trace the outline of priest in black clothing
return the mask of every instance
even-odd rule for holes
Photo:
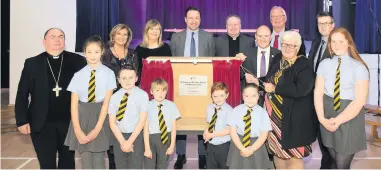
[[[74,155],[74,151],[69,151],[67,146],[64,146],[64,140],[65,140],[71,118],[70,104],[71,100],[71,94],[66,89],[74,74],[86,65],[86,60],[81,56],[70,52],[64,51],[65,45],[65,34],[60,28],[50,28],[45,32],[43,43],[46,51],[34,57],[29,58],[25,60],[24,66],[19,83],[15,104],[16,123],[19,131],[23,134],[30,134],[35,151],[40,164],[41,169],[75,169]],[[59,160],[57,168],[56,159],[57,151]]]

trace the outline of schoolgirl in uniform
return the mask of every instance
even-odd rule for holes
[[[234,108],[233,113],[229,116],[228,123],[230,130],[230,135],[233,142],[230,147],[227,164],[231,169],[261,169],[274,168],[269,160],[268,154],[266,148],[264,144],[267,139],[268,132],[272,130],[269,117],[266,111],[261,107],[257,104],[259,99],[258,86],[253,83],[247,83],[243,89],[243,99],[244,103]]]
[[[333,57],[323,60],[318,67],[315,89],[314,102],[316,111],[320,124],[320,130],[323,144],[327,147],[330,154],[334,161],[331,168],[336,169],[349,169],[354,156],[358,152],[366,149],[365,128],[365,112],[363,108],[366,102],[369,88],[369,72],[366,64],[360,57],[350,34],[345,28],[339,28],[331,31],[328,41],[328,48]]]
[[[105,163],[104,156],[110,145],[109,137],[110,131],[108,121],[106,118],[109,101],[114,89],[116,88],[115,75],[113,71],[102,64],[101,65],[100,59],[104,52],[104,45],[102,39],[98,36],[93,36],[86,41],[84,47],[84,54],[87,61],[87,66],[86,66],[75,74],[70,83],[67,90],[72,92],[71,103],[71,121],[66,139],[64,144],[71,150],[75,150],[79,152],[81,156],[82,164],[82,169],[105,169]]]

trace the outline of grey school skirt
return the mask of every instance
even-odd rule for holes
[[[111,131],[109,127],[109,122],[107,114],[102,129],[96,138],[86,144],[79,144],[79,143],[75,134],[73,126],[71,121],[70,123],[67,135],[65,141],[64,145],[69,146],[69,150],[75,150],[80,153],[85,152],[100,152],[107,151],[111,144],[110,140],[111,136]],[[78,110],[78,114],[80,126],[85,135],[88,135],[95,127],[97,123],[103,102],[97,103],[89,103],[79,102]]]
[[[365,111],[363,108],[356,117],[349,121],[340,125],[338,129],[334,132],[331,132],[325,129],[325,127],[320,124],[320,130],[323,144],[327,147],[333,149],[339,153],[350,154],[354,154],[362,150],[366,150],[367,146],[366,144],[365,123]],[[327,119],[338,116],[346,107],[350,104],[351,100],[347,100],[341,99],[340,102],[340,109],[336,112],[333,107],[333,98],[332,98],[324,94],[324,115]]]
[[[270,162],[267,150],[265,144],[262,145],[258,150],[254,152],[254,154],[248,157],[244,157],[240,155],[240,151],[236,146],[233,141],[231,141],[227,161],[227,166],[231,169],[270,169],[274,168],[273,164]],[[255,141],[259,138],[251,138],[251,146]],[[238,135],[241,141],[242,141],[242,136]]]

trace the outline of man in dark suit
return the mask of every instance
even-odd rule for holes
[[[312,43],[310,52],[309,53],[308,58],[314,67],[315,74],[316,72],[319,64],[323,59],[331,57],[329,53],[328,47],[328,43],[327,45],[329,35],[334,28],[334,20],[330,13],[324,12],[322,12],[317,15],[318,28],[319,32],[321,35],[316,38]]]
[[[56,155],[58,151],[58,169],[75,169],[74,155],[74,151],[70,151],[64,144],[71,118],[70,106],[71,102],[71,93],[66,90],[74,74],[86,65],[84,57],[71,52],[64,51],[65,45],[65,34],[60,28],[50,28],[44,35],[43,43],[45,47],[46,51],[34,57],[29,58],[25,60],[24,66],[19,83],[15,104],[15,110],[16,122],[19,131],[23,134],[30,134],[35,151],[40,164],[40,169],[56,169]]]
[[[271,42],[271,46],[277,49],[281,50],[281,46],[282,42],[281,43],[281,38],[286,29],[287,16],[285,11],[282,7],[278,6],[275,6],[271,9],[270,14],[270,20],[272,27]],[[302,44],[298,52],[298,55],[306,55],[306,46],[305,48],[303,37],[302,39]]]
[[[243,66],[245,70],[241,69],[241,87],[246,83],[255,83],[261,86],[263,81],[264,81],[268,71],[270,62],[271,62],[275,55],[279,54],[280,52],[279,50],[270,46],[271,34],[270,30],[267,26],[263,25],[256,30],[255,38],[257,46],[251,48],[251,51],[248,56],[244,58]],[[263,96],[264,92],[261,87],[260,92],[261,96],[259,100],[259,105],[263,106],[264,100]],[[261,80],[259,82],[258,78]]]
[[[185,23],[187,24],[187,28],[183,31],[173,34],[171,40],[170,44],[172,53],[173,56],[196,57],[200,56],[203,57],[214,56],[215,52],[215,46],[214,42],[213,35],[199,28],[201,20],[200,12],[197,8],[193,7],[188,7],[185,13]],[[186,143],[187,135],[177,135],[176,140],[176,148],[177,160],[174,165],[174,169],[182,169],[184,164],[187,162],[186,157]],[[198,151],[199,157],[198,161],[199,165],[199,169],[206,169],[206,152],[202,135],[198,135]]]
[[[216,56],[223,57],[234,57],[238,54],[241,53],[246,56],[249,55],[251,49],[254,43],[254,42],[253,38],[251,38],[245,35],[240,33],[241,29],[241,20],[239,16],[235,15],[229,15],[226,20],[226,24],[227,34],[225,34],[215,38],[215,48]]]
[[[326,58],[330,58],[331,56],[328,49],[328,38],[331,32],[334,28],[334,19],[331,14],[330,14],[326,12],[322,12],[317,15],[318,28],[319,32],[321,35],[315,39],[312,43],[310,53],[309,51],[308,59],[313,67],[314,68],[314,72],[316,73],[319,65],[322,60]],[[333,161],[326,147],[322,144],[320,131],[318,128],[318,140],[321,152],[322,152],[321,167],[319,168],[324,169],[330,169]]]

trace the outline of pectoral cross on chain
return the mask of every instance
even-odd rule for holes
[[[54,89],[53,87],[53,91],[56,93],[56,97],[60,96],[59,95],[59,91],[63,89],[62,88],[58,86],[58,82],[55,87]]]

